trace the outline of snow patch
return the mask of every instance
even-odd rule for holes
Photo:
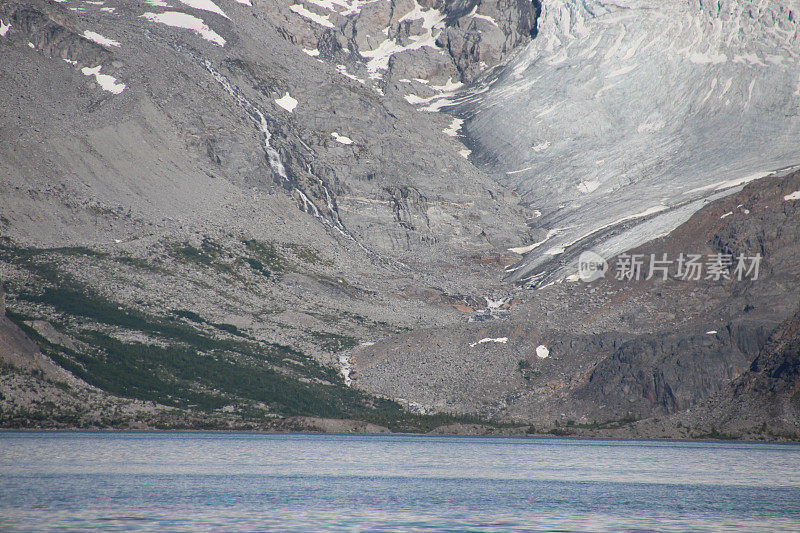
[[[444,129],[442,132],[449,136],[454,137],[458,136],[458,132],[463,124],[465,122],[461,119],[457,118],[453,118],[453,120],[448,128]]]
[[[319,15],[311,11],[301,4],[293,4],[288,8],[292,11],[305,18],[325,27],[333,28],[336,26],[328,20],[330,15]]]
[[[544,239],[538,242],[522,247],[513,248],[509,248],[509,251],[522,255],[531,251],[537,248],[543,244],[548,240],[560,232],[557,230],[550,230],[547,234]]]
[[[748,175],[744,177],[712,183],[712,184],[700,187],[684,192],[684,194],[691,194],[711,190],[719,191],[737,186],[742,185],[761,178],[771,175],[774,172],[768,171],[764,171]]]
[[[120,94],[124,90],[126,86],[124,83],[120,83],[112,76],[100,73],[102,66],[99,65],[93,68],[85,67],[80,70],[85,76],[94,76],[97,82],[101,87],[104,90],[113,94]]]
[[[441,85],[429,85],[431,89],[438,91],[445,92],[452,92],[457,90],[464,85],[462,82],[453,82],[452,78],[448,78],[448,81]],[[419,79],[416,80],[419,81]]]
[[[520,169],[512,171],[507,171],[506,174],[511,175],[517,174],[520,173],[525,172],[534,168],[533,166],[529,166],[522,169]],[[535,145],[534,149],[536,152],[536,147],[539,145]]]
[[[548,141],[543,141],[532,146],[532,150],[537,153],[540,152],[547,150],[550,146],[550,142]],[[533,167],[528,167],[528,169],[529,169]],[[515,171],[518,172],[522,172],[520,171]]]
[[[338,362],[339,370],[343,378],[344,382],[346,386],[351,386],[352,382],[351,376],[352,368],[352,364],[350,360],[350,356],[346,354],[342,354],[338,356]]]
[[[724,219],[733,214],[733,212],[731,211],[728,212],[720,216],[720,219]]]
[[[0,36],[5,36],[10,28],[12,24],[5,24],[4,21],[0,20]]]
[[[295,98],[291,97],[287,91],[284,96],[275,100],[275,103],[287,111],[291,113],[297,107],[298,102]]]
[[[415,50],[424,47],[438,48],[436,41],[440,32],[434,34],[434,30],[438,30],[443,24],[445,17],[439,10],[433,8],[423,11],[421,4],[414,0],[414,8],[409,12],[400,18],[398,22],[422,20],[422,34],[408,36],[408,44],[403,45],[392,39],[387,39],[380,43],[376,49],[365,51],[360,51],[361,56],[368,59],[367,66],[371,78],[376,79],[382,78],[378,71],[386,70],[390,59],[394,54],[410,50]]]
[[[461,149],[460,151],[459,149],[459,154],[466,159],[468,159],[469,155],[473,152],[469,149]]]
[[[88,30],[83,32],[83,37],[101,45],[106,46],[111,46],[116,47],[121,46],[119,42],[105,37],[95,32]]]
[[[717,330],[710,330],[705,333],[709,335],[717,334]]]
[[[484,297],[488,309],[492,310],[496,310],[500,309],[503,305],[507,303],[508,298],[503,298],[495,299],[487,297]]]
[[[214,13],[218,14],[226,18],[229,18],[215,3],[210,0],[180,0],[183,4],[196,9],[203,10]]]
[[[308,55],[312,57],[316,57],[320,55],[320,51],[317,48],[313,49],[305,49],[305,48],[301,50]]]
[[[728,59],[726,55],[721,53],[716,54],[712,53],[699,53],[693,52],[688,55],[689,61],[695,64],[719,64],[727,62]]]
[[[536,353],[537,357],[541,359],[548,358],[550,354],[550,352],[548,348],[544,345],[539,345],[536,349]]]
[[[339,73],[355,81],[357,81],[362,84],[366,84],[366,81],[357,77],[353,75],[348,72],[345,65],[337,65],[336,68]]]
[[[340,143],[345,145],[349,145],[353,144],[354,141],[350,138],[346,136],[341,135],[337,132],[332,132],[331,135],[334,139],[335,140]]]
[[[579,192],[583,194],[588,194],[596,190],[600,185],[600,181],[596,179],[589,181],[584,181],[580,183],[576,186]]]
[[[659,120],[652,122],[647,122],[640,124],[637,128],[637,132],[643,134],[648,134],[657,132],[661,130],[666,126],[666,122],[663,120]]]
[[[798,190],[783,197],[784,201],[800,200],[800,190]]]
[[[477,14],[478,5],[477,4],[467,16],[470,18],[484,20],[494,25],[499,27],[496,21],[492,17],[485,15]]]
[[[507,337],[500,337],[498,338],[484,338],[470,344],[470,347],[474,347],[481,344],[492,342],[496,343],[505,344],[509,341]]]
[[[196,17],[185,13],[172,11],[168,11],[160,14],[149,12],[144,13],[141,17],[151,21],[169,26],[174,27],[192,30],[203,38],[220,46],[225,46],[226,40],[208,27],[202,19]]]

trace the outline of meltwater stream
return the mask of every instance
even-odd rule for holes
[[[490,438],[176,432],[1,432],[0,437],[0,532],[92,531],[426,531],[591,531],[596,532],[651,531],[800,531],[800,445],[519,438]]]

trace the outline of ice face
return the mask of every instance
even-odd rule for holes
[[[498,174],[500,181],[515,188],[542,216],[531,222],[541,236],[549,235],[548,246],[530,248],[521,265],[516,265],[510,277],[516,281],[535,280],[540,284],[570,274],[571,262],[585,247],[593,247],[608,257],[675,228],[703,204],[702,199],[715,197],[782,167],[800,163],[800,38],[798,34],[800,2],[771,0],[706,2],[701,0],[633,1],[623,5],[608,1],[551,0],[543,2],[537,37],[505,67],[494,73],[450,111],[466,120],[459,133],[468,137],[473,160]],[[552,248],[566,249],[567,254],[546,254]]]

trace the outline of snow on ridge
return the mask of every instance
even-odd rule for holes
[[[141,17],[151,21],[173,27],[192,30],[203,38],[220,46],[225,46],[226,40],[214,31],[201,19],[189,14],[173,11],[167,11],[159,14],[148,12],[144,13]]]
[[[89,30],[84,30],[83,37],[96,43],[101,45],[117,47],[120,46],[120,42],[107,38],[100,34]]]
[[[275,99],[275,103],[290,113],[297,107],[298,102],[295,98],[291,97],[288,90],[282,98]]]
[[[478,5],[474,5],[476,6],[472,10],[472,11],[466,16],[470,18],[484,20],[494,25],[499,27],[496,21],[490,16],[479,14],[477,14]]]
[[[117,79],[112,76],[100,73],[102,66],[99,65],[93,68],[87,67],[82,68],[81,71],[85,76],[94,76],[97,82],[103,90],[110,92],[113,94],[118,94],[122,93],[126,86],[125,84],[117,81]]]
[[[375,0],[306,0],[323,9],[334,12],[346,17],[360,12],[363,5],[370,3]]]
[[[341,74],[349,78],[362,84],[366,84],[366,81],[354,75],[349,73],[345,65],[340,64],[336,66],[336,70]]]
[[[290,10],[307,19],[328,28],[334,28],[335,26],[329,19],[330,15],[320,15],[311,11],[301,4],[293,4],[289,6]]]
[[[182,4],[193,8],[210,12],[218,14],[226,18],[230,18],[211,0],[180,0]]]
[[[436,42],[440,32],[434,34],[434,30],[440,29],[446,16],[437,9],[431,8],[423,11],[422,6],[414,0],[414,8],[400,18],[398,22],[422,20],[422,34],[408,36],[410,43],[403,46],[394,39],[387,38],[374,49],[359,52],[362,57],[367,58],[367,69],[373,79],[382,78],[379,72],[387,69],[390,58],[395,54],[406,51],[419,49],[423,47],[439,48]]]

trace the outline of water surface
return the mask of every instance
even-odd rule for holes
[[[0,432],[0,531],[158,531],[220,531],[237,532],[278,531],[481,532],[552,531],[611,532],[636,531],[767,532],[800,531],[800,445],[563,439],[174,432]]]

